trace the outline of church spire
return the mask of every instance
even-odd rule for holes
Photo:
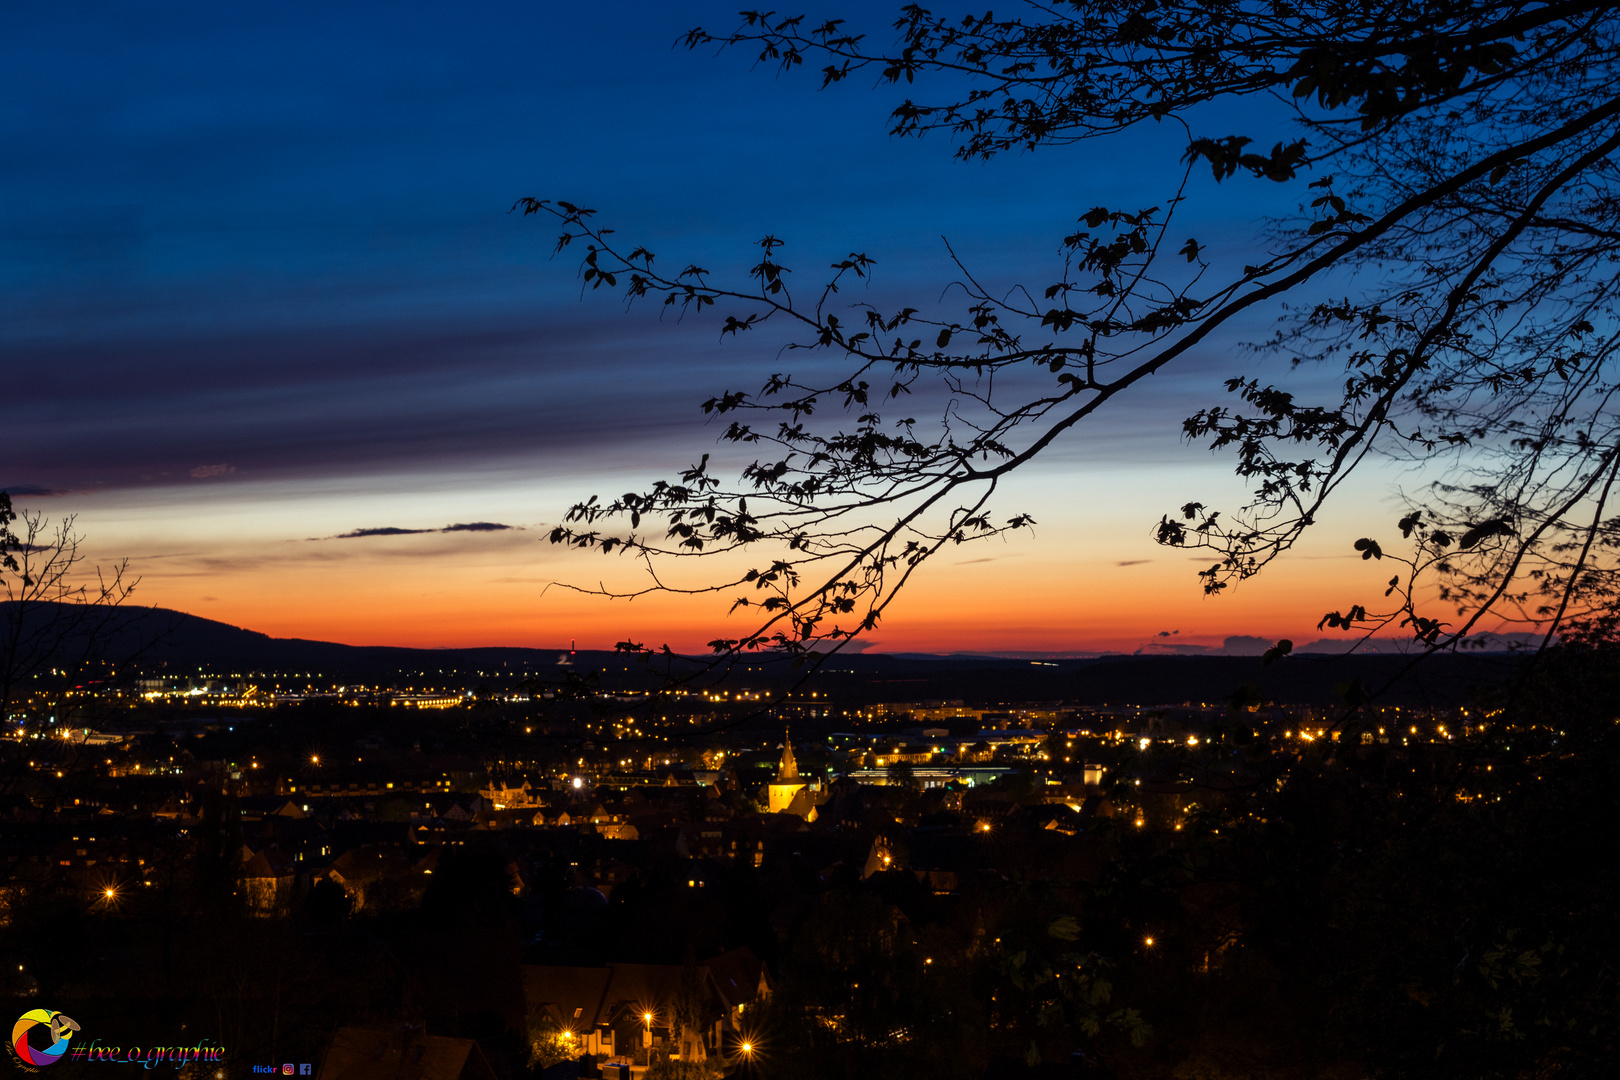
[[[778,782],[791,782],[800,779],[790,740],[790,729],[784,728],[784,748],[779,767]]]

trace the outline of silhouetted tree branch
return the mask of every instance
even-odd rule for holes
[[[1324,617],[1323,625],[1363,634],[1398,626],[1422,648],[1454,647],[1487,615],[1537,628],[1549,642],[1563,623],[1601,610],[1616,594],[1620,518],[1604,516],[1619,454],[1614,260],[1620,253],[1620,208],[1613,155],[1620,146],[1620,99],[1612,93],[1620,24],[1607,6],[1585,3],[1163,4],[1080,2],[1029,7],[1026,18],[942,17],[914,5],[902,8],[892,49],[875,48],[843,23],[749,11],[733,34],[690,31],[687,47],[745,48],[784,72],[819,63],[825,87],[864,71],[893,86],[933,81],[944,95],[931,104],[907,98],[891,114],[894,135],[950,134],[962,159],[1106,138],[1146,121],[1176,121],[1185,137],[1183,165],[1157,205],[1087,209],[1043,287],[988,288],[960,260],[945,304],[840,308],[841,290],[870,278],[876,260],[854,251],[796,290],[781,238],[765,236],[746,279],[730,285],[695,264],[670,273],[644,247],[620,245],[587,207],[529,197],[518,205],[559,222],[558,252],[583,248],[582,282],[683,315],[714,311],[723,338],[784,331],[783,359],[804,352],[812,373],[842,359],[839,375],[772,374],[757,392],[722,391],[702,408],[729,421],[721,444],[757,458],[724,481],[707,456],[675,478],[611,500],[579,503],[551,533],[552,542],[646,560],[649,591],[727,593],[753,620],[747,632],[710,643],[720,655],[765,648],[801,654],[872,629],[918,567],[945,547],[1031,527],[1031,516],[991,509],[999,482],[1063,440],[1079,437],[1103,408],[1212,341],[1240,315],[1277,311],[1283,328],[1258,349],[1281,368],[1335,370],[1330,391],[1281,387],[1268,372],[1227,382],[1233,402],[1207,405],[1183,422],[1185,438],[1233,453],[1253,498],[1233,511],[1191,501],[1156,525],[1159,543],[1211,551],[1202,588],[1220,593],[1290,550],[1369,456],[1394,456],[1436,469],[1441,479],[1414,495],[1398,527],[1410,548],[1380,607],[1360,600]],[[1176,223],[1202,166],[1220,183],[1253,178],[1277,185],[1279,206],[1242,268],[1220,265]],[[1204,134],[1205,106],[1262,100],[1287,106],[1298,135],[1260,153],[1254,134]],[[666,580],[661,565],[742,552],[741,568],[692,585]],[[1390,537],[1356,540],[1364,559],[1394,558]]]

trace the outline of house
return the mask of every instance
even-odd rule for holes
[[[1083,829],[1084,825],[1080,812],[1066,804],[1055,804],[1038,808],[1030,813],[1030,826],[1037,828],[1059,832],[1069,836],[1074,836]]]
[[[559,1029],[578,1041],[581,1052],[626,1062],[646,1063],[646,1050],[657,1047],[684,1061],[702,1061],[718,1052],[726,1033],[736,1031],[745,1012],[770,992],[764,965],[749,949],[739,947],[698,965],[612,963],[600,968],[587,968],[527,965],[521,969],[526,1011],[531,1033]],[[700,1017],[698,1025],[688,1028],[677,1021],[677,1006],[683,999]]]
[[[344,852],[333,861],[324,874],[352,897],[353,910],[360,911],[368,906],[385,908],[406,902],[420,895],[426,884],[423,862],[414,867],[397,846],[367,844]]]
[[[581,1052],[610,1055],[614,1052],[611,1037],[604,1043],[599,1021],[606,992],[613,975],[610,968],[593,968],[527,965],[522,967],[521,974],[527,1024],[531,1033],[551,1029],[583,1037]]]
[[[894,852],[886,837],[878,836],[874,840],[860,876],[863,881],[875,874],[886,871],[895,866]]]
[[[539,805],[534,799],[526,784],[521,783],[515,787],[503,783],[498,786],[492,782],[488,787],[480,789],[478,794],[481,799],[490,804],[490,808],[496,810],[519,809],[531,809]]]
[[[749,948],[743,947],[728,951],[708,960],[706,964],[714,987],[728,1011],[740,1016],[745,1010],[769,995],[770,990],[763,962]]]
[[[505,809],[492,809],[481,809],[474,815],[473,823],[476,827],[492,830],[531,826],[537,814],[527,808]]]
[[[242,863],[242,894],[249,912],[258,917],[290,912],[292,892],[296,877],[286,856],[273,848],[255,853],[245,846],[241,849]]]

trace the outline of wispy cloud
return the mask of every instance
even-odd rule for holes
[[[442,528],[420,528],[384,527],[360,528],[331,537],[310,539],[341,539],[467,532],[491,532],[515,530],[521,530],[520,526],[491,522],[452,523]]]
[[[318,536],[312,539],[357,539],[363,536],[414,536],[421,533],[437,533],[437,529],[401,529],[391,525],[387,525],[377,529],[356,529],[351,533],[340,533],[335,536]]]
[[[14,497],[54,497],[68,494],[66,490],[50,488],[38,485],[22,484],[20,485],[0,486],[0,490]]]
[[[509,530],[517,527],[499,523],[487,522],[472,522],[451,524],[438,531],[447,533],[460,532],[488,532]]]
[[[361,528],[329,538],[312,538],[316,539],[344,539],[386,536],[415,535],[440,531],[431,529],[409,529],[397,527],[379,527],[375,528]]]

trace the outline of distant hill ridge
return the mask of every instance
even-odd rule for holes
[[[862,653],[829,657],[811,684],[846,703],[960,700],[975,702],[1056,701],[1078,704],[1220,701],[1250,683],[1263,698],[1286,702],[1330,702],[1336,685],[1359,677],[1371,687],[1381,686],[1411,665],[1411,657],[1388,654],[1342,656],[1303,650],[1267,667],[1255,653],[1194,652],[1032,657],[989,654],[937,655]],[[529,675],[560,683],[565,672],[598,671],[602,690],[645,689],[661,684],[667,674],[688,675],[700,671],[700,658],[655,658],[649,662],[606,651],[508,647],[430,649],[351,645],[269,635],[170,609],[129,607],[92,612],[92,623],[62,644],[64,655],[75,655],[86,634],[95,633],[103,657],[158,673],[316,673],[338,682],[386,683],[401,675],[419,672],[497,684]],[[1503,651],[1431,657],[1416,666],[1387,700],[1392,703],[1445,705],[1461,700],[1473,686],[1502,680],[1516,668],[1519,659]],[[795,685],[804,673],[775,656],[736,661],[724,675],[730,685],[776,692]],[[36,609],[30,627],[43,634],[54,618],[76,613],[65,607]],[[0,618],[14,618],[16,605],[0,603]]]
[[[100,652],[108,659],[183,670],[199,666],[218,671],[296,672],[317,671],[338,674],[353,670],[415,670],[459,667],[473,661],[485,665],[523,661],[530,667],[553,664],[569,650],[502,647],[459,649],[427,649],[387,646],[359,646],[297,638],[280,638],[179,611],[156,607],[128,606],[90,611],[81,633],[72,636],[75,641],[94,635],[104,640]],[[29,628],[41,632],[64,614],[74,615],[72,605],[36,605]],[[0,618],[14,618],[15,603],[0,603]]]

